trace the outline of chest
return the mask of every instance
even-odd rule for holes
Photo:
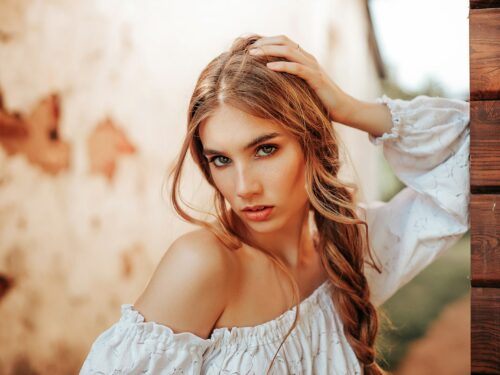
[[[279,316],[297,303],[293,298],[294,294],[291,279],[263,254],[248,256],[242,254],[239,264],[241,273],[237,284],[231,287],[232,292],[228,304],[213,328],[228,327],[252,327],[272,320]],[[327,279],[327,275],[321,263],[319,255],[308,261],[299,271],[294,273],[293,276],[299,288],[300,302],[310,295]]]

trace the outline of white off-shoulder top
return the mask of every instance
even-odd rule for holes
[[[463,235],[469,228],[468,204],[469,196],[469,103],[457,100],[419,96],[409,101],[391,99],[384,96],[376,100],[389,106],[393,122],[391,131],[377,138],[368,136],[374,144],[382,144],[385,157],[397,176],[407,186],[387,203],[377,202],[359,205],[359,215],[368,222],[370,243],[376,259],[383,270],[381,274],[369,266],[364,267],[374,305],[379,306]],[[295,306],[275,319],[253,327],[216,328],[207,340],[188,332],[175,333],[165,325],[144,321],[144,317],[130,304],[122,304],[120,320],[99,335],[93,344],[79,374],[191,374],[259,375],[264,373],[295,318]],[[326,281],[300,303],[300,321],[280,349],[270,374],[341,374],[345,375],[362,374],[359,362],[343,333],[343,326],[329,294],[335,293],[330,281]]]

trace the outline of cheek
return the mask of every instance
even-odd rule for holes
[[[224,197],[228,201],[231,206],[235,203],[236,189],[235,181],[234,176],[229,169],[221,171],[211,171],[213,180],[216,188]]]
[[[301,157],[294,152],[286,154],[281,158],[277,158],[275,162],[271,163],[264,168],[263,169],[262,174],[266,176],[267,187],[273,189],[276,193],[283,194],[286,198],[290,194],[296,194],[300,191],[304,190],[305,178],[305,167],[303,159],[299,158]]]

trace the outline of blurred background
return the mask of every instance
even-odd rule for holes
[[[199,73],[212,58],[228,48],[235,37],[250,33],[265,35],[286,34],[315,56],[343,90],[360,99],[372,100],[384,93],[391,97],[410,98],[420,94],[468,99],[468,2],[464,0],[314,0],[195,1],[155,0],[0,0],[0,374],[77,374],[94,338],[118,319],[120,304],[133,303],[142,291],[164,251],[177,236],[194,228],[177,218],[169,204],[163,185],[185,135],[187,103]],[[382,307],[395,327],[384,326],[377,343],[382,353],[381,366],[397,374],[470,374],[469,311],[469,240],[467,236],[409,283]],[[337,124],[352,166],[342,172],[359,183],[364,200],[388,200],[402,188],[381,155],[381,150],[371,145],[366,134]],[[182,197],[203,209],[212,193],[192,165],[188,163]]]

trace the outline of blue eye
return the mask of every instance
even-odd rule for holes
[[[268,152],[264,152],[264,155],[262,156],[266,156],[272,154],[277,148],[277,146],[269,144],[264,144],[266,145],[262,145],[257,149],[260,150],[267,150],[271,149],[272,150]]]
[[[228,159],[227,157],[221,156],[216,156],[212,158],[209,161],[209,163],[213,163],[216,167],[221,167],[225,165],[227,164],[225,163],[221,164],[223,165],[218,165],[215,161],[219,159],[219,158],[224,159]]]
[[[275,152],[278,148],[278,146],[273,144],[264,144],[257,147],[257,155],[259,151],[264,151],[264,153],[260,155],[258,155],[259,159],[261,157],[265,157],[269,156]],[[212,157],[208,162],[214,164],[216,168],[220,168],[225,166],[229,163],[230,159],[226,157],[221,155],[219,155]],[[222,164],[219,164],[215,162],[218,160],[222,162]]]

